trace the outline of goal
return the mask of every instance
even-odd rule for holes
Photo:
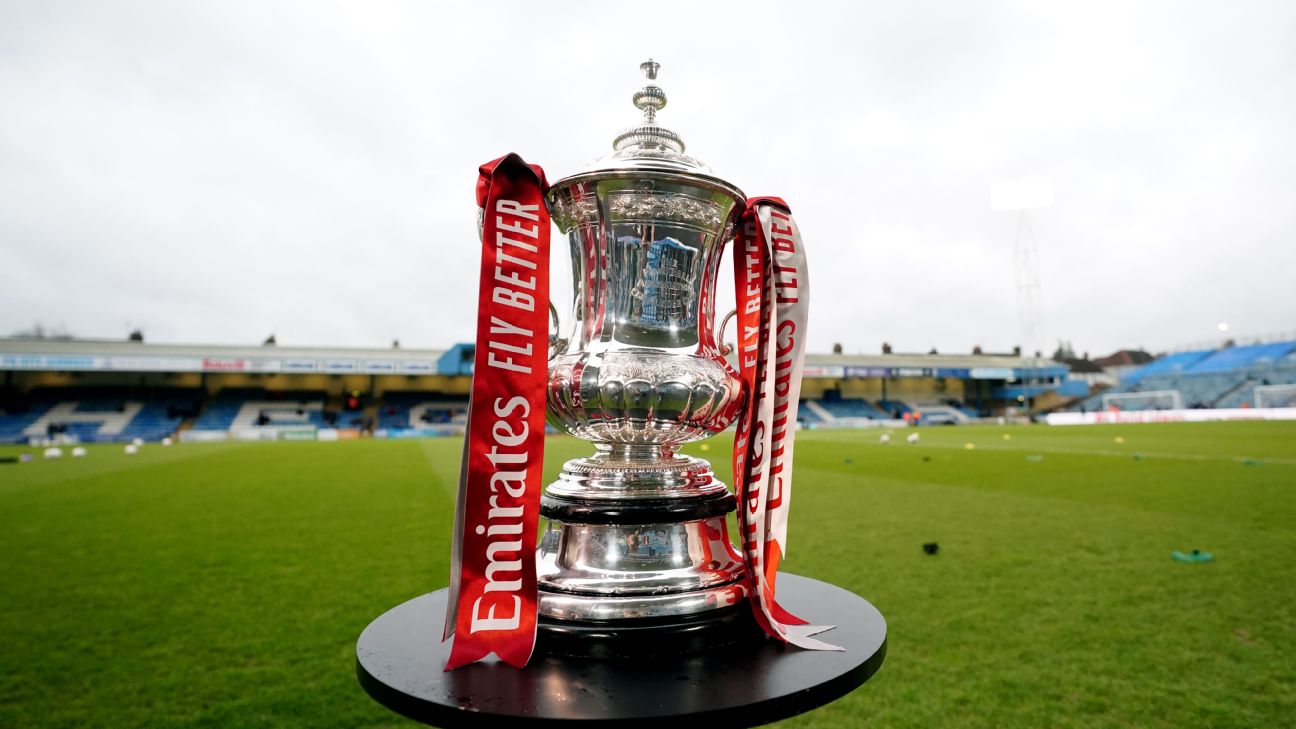
[[[1157,390],[1157,391],[1103,394],[1102,399],[1102,406],[1105,411],[1114,408],[1124,411],[1160,410],[1178,410],[1184,407],[1182,394],[1177,390]]]
[[[1278,385],[1263,385],[1255,387],[1253,393],[1254,407],[1259,408],[1277,408],[1296,407],[1296,384],[1280,384]]]

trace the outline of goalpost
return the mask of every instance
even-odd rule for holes
[[[1105,411],[1115,407],[1122,411],[1157,410],[1175,410],[1184,409],[1182,394],[1177,390],[1156,390],[1158,391],[1103,394],[1102,399],[1102,406]]]
[[[1296,407],[1296,384],[1280,384],[1278,385],[1264,385],[1256,386],[1253,391],[1253,403],[1255,408],[1275,408]]]

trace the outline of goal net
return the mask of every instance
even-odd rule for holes
[[[1121,411],[1164,410],[1175,410],[1184,408],[1182,394],[1177,390],[1159,390],[1157,391],[1103,394],[1102,399],[1102,406],[1105,411],[1115,408]]]
[[[1253,393],[1254,407],[1259,408],[1277,408],[1296,407],[1296,384],[1281,384],[1279,385],[1263,385],[1255,387]]]

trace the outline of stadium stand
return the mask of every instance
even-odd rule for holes
[[[841,399],[826,399],[818,401],[818,405],[835,419],[855,418],[874,419],[885,419],[887,415],[865,400],[852,398],[843,398]]]
[[[1167,355],[1139,368],[1132,371],[1123,382],[1131,385],[1148,376],[1166,374],[1176,374],[1187,370],[1211,354],[1210,349],[1200,351],[1184,352]]]
[[[1256,388],[1279,385],[1296,385],[1296,347],[1287,355],[1268,364],[1253,365],[1246,370],[1246,380],[1219,400],[1218,407],[1254,407],[1259,405],[1256,399]]]
[[[1296,342],[1276,343],[1227,348],[1216,351],[1187,370],[1193,373],[1219,373],[1240,371],[1250,368],[1260,368],[1272,365],[1281,360],[1296,349]]]
[[[362,410],[345,411],[345,410],[335,413],[325,409],[323,416],[325,423],[330,426],[337,428],[345,428],[358,429],[370,427],[371,423]]]
[[[142,407],[135,416],[120,433],[120,440],[129,441],[138,438],[147,441],[157,441],[174,434],[183,420],[165,403],[141,403]]]
[[[22,442],[63,436],[85,442],[156,440],[169,436],[185,440],[454,436],[463,430],[471,379],[471,345],[456,345],[448,350],[207,347],[95,341],[50,342],[0,338],[0,442]],[[1118,401],[1121,409],[1216,408],[1256,407],[1257,390],[1266,406],[1296,402],[1296,338],[1281,342],[1185,351],[1150,360],[1141,350],[1118,353],[1116,369],[1089,372],[1090,379],[1072,378],[1066,362],[1039,361],[1006,354],[940,355],[930,354],[808,355],[799,419],[807,427],[891,426],[920,411],[922,424],[960,423],[984,417],[1019,416],[1060,409],[1103,410],[1103,394],[1169,393]],[[1090,385],[1101,386],[1120,383],[1086,398]]]
[[[902,419],[906,413],[922,412],[922,423],[934,425],[952,423],[963,423],[978,417],[976,411],[955,399],[930,399],[922,401],[882,400],[874,404],[862,398],[841,397],[837,392],[827,391],[823,399],[803,399],[798,414],[798,419],[804,424],[812,426],[859,420],[889,421]]]
[[[1257,386],[1296,383],[1296,341],[1280,342],[1177,353],[1164,356],[1130,373],[1120,385],[1083,400],[1071,409],[1093,410],[1102,409],[1105,395],[1144,393],[1169,390],[1180,392],[1184,406],[1190,408],[1254,407],[1255,403],[1254,392]],[[1153,401],[1139,402],[1133,398],[1119,407],[1127,411],[1157,407]]]
[[[445,350],[271,346],[151,344],[136,341],[0,338],[0,440],[19,441],[61,433],[87,440],[155,440],[171,434],[181,441],[299,438],[416,437],[462,433],[474,353],[472,344],[457,344]],[[1013,354],[908,354],[885,351],[881,354],[808,354],[799,419],[806,425],[832,427],[891,425],[913,409],[923,410],[926,423],[957,422],[981,416],[1020,415],[1033,407],[1005,388],[1030,382],[1029,398],[1061,388],[1068,371],[1066,364]]]
[[[184,414],[195,409],[200,395],[193,391],[159,392],[149,395],[119,390],[87,388],[35,389],[27,398],[25,411],[0,415],[0,442],[22,442],[60,435],[83,442],[127,442],[135,439],[156,440],[174,434],[181,424]]]
[[[905,402],[898,400],[883,399],[878,402],[880,408],[894,418],[902,418],[905,414],[912,413],[913,409]]]
[[[325,396],[320,392],[288,392],[270,393],[262,389],[230,388],[221,391],[208,405],[193,425],[193,431],[240,431],[267,428],[297,427],[302,428],[318,428],[328,426],[323,411]]]
[[[800,403],[798,411],[798,420],[803,423],[813,425],[824,423],[833,419],[831,415],[816,400],[806,400],[802,399]]]
[[[317,391],[270,391],[260,388],[224,388],[204,403],[201,391],[180,391],[160,394],[149,400],[127,398],[115,391],[33,391],[26,410],[0,413],[0,442],[16,443],[61,434],[82,442],[128,442],[136,438],[152,442],[177,433],[186,418],[195,416],[189,428],[200,433],[233,433],[285,429],[366,428],[367,417],[363,411],[329,411],[325,394]],[[926,424],[959,423],[977,417],[976,412],[956,399],[916,401],[886,400],[871,402],[863,398],[844,397],[830,390],[823,399],[802,399],[798,418],[809,426],[858,421],[888,421],[919,410]],[[424,391],[387,391],[375,408],[373,427],[390,432],[427,430],[450,425],[464,425],[468,401],[461,395]]]
[[[387,394],[379,412],[378,427],[389,430],[417,429],[433,425],[466,422],[467,401],[460,396],[448,396],[440,393],[422,392],[392,392]]]
[[[44,414],[45,408],[37,410],[28,410],[21,412],[8,412],[0,415],[0,443],[19,443],[28,441],[23,431]]]
[[[922,417],[920,423],[925,424],[940,424],[963,423],[976,416],[970,415],[967,408],[961,406],[959,402],[933,401],[919,402],[909,401],[905,403],[911,410],[921,413]]]
[[[209,402],[193,426],[193,430],[204,431],[225,431],[229,429],[242,407],[243,403],[251,398],[241,391],[225,390]]]

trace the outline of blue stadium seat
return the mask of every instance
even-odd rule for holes
[[[0,414],[0,443],[24,443],[28,440],[23,431],[48,411],[53,404],[36,404],[25,412]]]
[[[56,407],[72,416],[104,414],[104,421],[112,422],[114,415],[119,420],[132,409],[139,409],[130,419],[121,423],[121,431],[105,433],[105,422],[61,422],[56,415],[49,424],[59,426],[58,434],[76,438],[82,442],[128,442],[134,439],[157,440],[175,433],[183,418],[175,413],[193,409],[199,396],[195,391],[182,391],[177,395],[162,395],[147,403],[143,397],[100,388],[67,388],[62,390],[37,389],[28,395],[28,408],[25,412],[0,415],[0,442],[21,443],[32,437],[43,437],[50,434],[48,430],[33,435],[24,432]]]
[[[822,418],[813,410],[805,405],[806,401],[802,400],[798,409],[798,420],[810,424],[816,424],[824,422]]]
[[[1287,384],[1296,381],[1296,341],[1283,342],[1180,353],[1165,356],[1137,370],[1118,386],[1096,394],[1071,407],[1075,410],[1101,410],[1103,397],[1108,394],[1150,392],[1162,390],[1175,390],[1181,394],[1184,406],[1190,408],[1224,408],[1254,406],[1254,388],[1266,384]],[[1147,402],[1127,401],[1120,406],[1125,410],[1135,410],[1153,407],[1151,400]]]
[[[901,418],[907,413],[911,413],[912,409],[907,403],[897,400],[885,399],[879,401],[878,405],[888,414],[887,417]]]
[[[816,402],[836,418],[852,418],[885,419],[887,416],[866,400],[854,398],[843,398],[839,399],[825,399]]]
[[[221,391],[216,398],[210,401],[194,424],[193,429],[204,431],[225,431],[235,426],[235,420],[245,405],[250,402],[264,402],[272,404],[265,409],[272,421],[268,426],[280,426],[287,425],[322,428],[327,426],[322,407],[302,408],[299,418],[288,422],[273,423],[273,416],[276,410],[292,411],[295,405],[303,403],[320,404],[326,399],[324,393],[316,391],[284,391],[268,392],[262,389],[248,388],[228,388]],[[249,423],[250,428],[261,427]]]
[[[463,422],[467,406],[467,396],[425,392],[389,392],[384,395],[379,411],[377,427],[388,430],[403,430],[421,426]],[[430,402],[433,406],[426,409],[419,424],[411,421],[411,411],[414,407]]]
[[[1190,373],[1204,373],[1227,372],[1253,366],[1276,363],[1296,350],[1296,342],[1277,343],[1235,347],[1219,350],[1189,367],[1186,371]]]
[[[1153,375],[1166,374],[1175,374],[1186,370],[1212,354],[1215,350],[1198,350],[1200,351],[1183,352],[1167,355],[1137,369],[1127,375],[1123,379],[1124,384],[1135,384],[1145,377]]]
[[[1272,368],[1264,369],[1253,369],[1248,372],[1248,377],[1244,385],[1220,400],[1216,407],[1225,408],[1256,407],[1255,388],[1270,385],[1296,385],[1296,363],[1288,364],[1284,363]]]
[[[138,438],[148,441],[158,441],[165,437],[173,435],[181,424],[183,418],[169,414],[169,408],[167,404],[162,402],[153,402],[145,405],[143,409],[128,423],[116,440],[121,441],[129,441]]]

